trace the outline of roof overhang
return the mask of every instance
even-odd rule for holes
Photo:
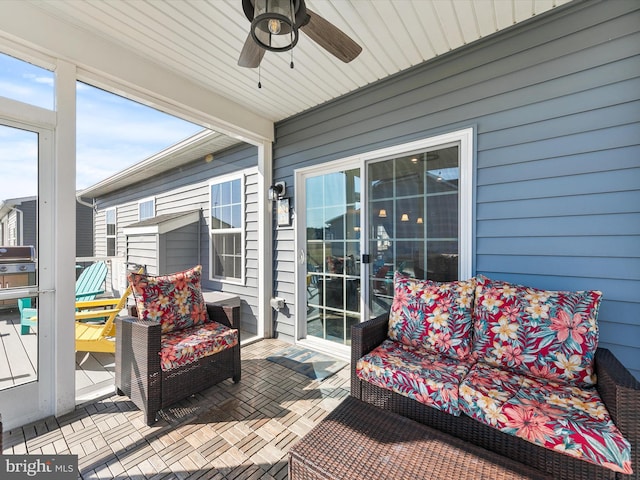
[[[128,226],[123,229],[123,233],[128,236],[137,235],[158,235],[173,231],[199,221],[200,217],[200,210],[162,215],[135,223]]]
[[[140,182],[147,180],[151,177],[167,171],[193,162],[210,154],[215,155],[215,153],[235,145],[241,142],[228,136],[209,130],[203,130],[195,135],[169,147],[162,151],[93,185],[79,192],[78,196],[84,198],[97,198]]]

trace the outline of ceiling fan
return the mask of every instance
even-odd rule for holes
[[[266,50],[281,52],[292,49],[298,41],[298,29],[300,29],[315,42],[336,57],[346,63],[356,58],[363,48],[337,27],[322,17],[307,9],[304,0],[242,0],[242,6],[246,16],[251,22],[251,29],[239,57],[238,65],[242,67],[255,68],[259,66]]]

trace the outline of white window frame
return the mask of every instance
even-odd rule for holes
[[[155,218],[156,214],[156,206],[155,197],[149,197],[138,201],[138,220],[140,221],[145,220],[151,218]],[[150,202],[151,202],[152,208],[152,214],[151,216],[142,218],[141,213],[141,206]]]
[[[246,247],[245,237],[246,233],[246,223],[245,219],[246,197],[245,191],[246,177],[243,172],[238,172],[233,174],[217,177],[209,181],[208,186],[209,204],[207,220],[209,235],[209,280],[227,283],[245,285]],[[216,229],[212,229],[211,221],[212,207],[211,191],[213,186],[234,181],[240,180],[241,200],[241,226],[236,228]],[[233,277],[229,277],[215,276],[213,265],[214,260],[213,241],[213,236],[231,233],[240,233],[241,244],[240,263],[241,274],[239,278]]]
[[[118,252],[117,243],[117,208],[114,207],[105,209],[105,256],[110,257],[108,247],[109,249],[109,239],[112,238],[114,239],[114,253],[112,256],[117,256]],[[111,235],[108,232],[108,227],[109,223],[108,220],[109,212],[113,211],[114,219],[115,233]]]

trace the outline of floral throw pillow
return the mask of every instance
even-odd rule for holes
[[[201,273],[202,267],[199,265],[195,267],[185,271],[162,276],[154,276],[129,272],[128,277],[135,298],[139,318],[160,322],[162,334],[202,324],[208,320],[205,304],[201,289]]]
[[[472,311],[475,279],[450,282],[435,282],[427,280],[419,280],[396,272],[394,278],[394,297],[390,312],[388,334],[389,338],[409,346],[423,348],[430,352],[444,355],[456,359],[466,359],[471,352]]]
[[[600,291],[547,291],[479,277],[476,292],[474,312],[474,358],[495,367],[500,367],[530,376],[583,387],[595,385],[595,379],[593,363],[598,342],[597,316],[602,295]]]

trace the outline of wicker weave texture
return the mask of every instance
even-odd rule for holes
[[[241,380],[241,371],[239,327],[240,316],[239,307],[223,306],[207,304],[208,317],[212,320],[232,328],[238,329],[238,344],[213,355],[206,356],[193,363],[166,371],[161,371],[160,356],[161,327],[159,323],[131,317],[117,318],[116,357],[116,389],[118,393],[127,395],[145,414],[145,420],[148,425],[155,423],[158,411],[180,400],[229,378],[236,382]]]
[[[357,360],[384,341],[387,335],[387,315],[379,317],[352,327],[351,395],[381,408],[386,409],[535,468],[546,472],[557,480],[586,480],[625,479],[640,478],[640,471],[638,449],[640,445],[640,397],[640,386],[633,377],[607,349],[598,349],[596,356],[596,372],[598,376],[598,390],[614,421],[632,446],[632,464],[635,473],[631,476],[619,474],[605,468],[535,445],[517,437],[506,434],[463,415],[456,417],[358,379],[354,371]]]
[[[307,434],[289,453],[289,480],[326,479],[344,480],[397,479],[465,480],[490,479],[500,480],[537,479],[550,479],[551,477],[531,468],[400,416],[349,397],[324,420]]]

